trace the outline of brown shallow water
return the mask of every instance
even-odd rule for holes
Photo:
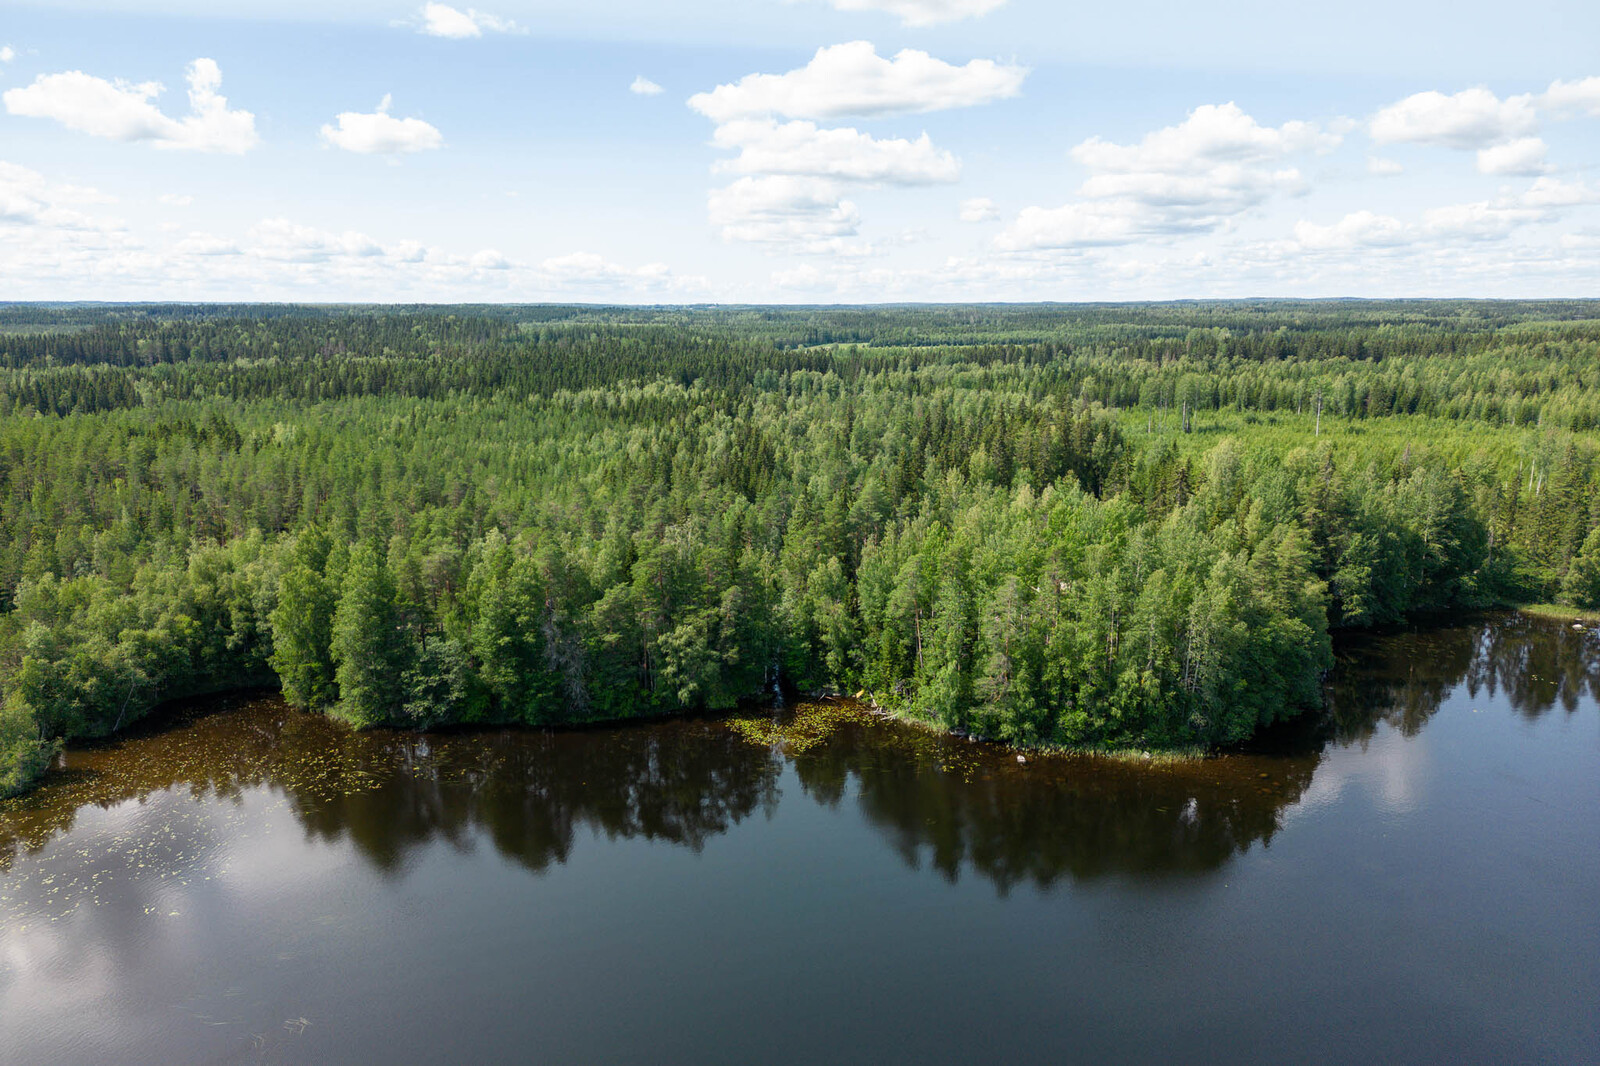
[[[886,723],[851,707],[806,706],[729,721],[678,720],[563,733],[356,734],[262,696],[194,704],[145,734],[71,752],[49,786],[0,809],[0,1063],[994,1060],[1600,1061],[1600,636],[1516,616],[1344,641],[1326,711],[1225,756],[1174,765],[1030,756]]]

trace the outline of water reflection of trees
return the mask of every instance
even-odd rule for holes
[[[1281,824],[1282,812],[1305,792],[1320,758],[1315,754],[1276,759],[1247,757],[1173,765],[1129,764],[1089,758],[1040,758],[1020,767],[1011,752],[905,730],[890,742],[861,743],[849,730],[797,760],[796,769],[809,795],[823,804],[839,804],[855,781],[861,811],[910,866],[927,865],[954,881],[965,866],[993,882],[1003,892],[1026,881],[1045,888],[1066,877],[1080,880],[1115,875],[1154,877],[1211,871],[1256,842],[1268,844]]]
[[[1533,719],[1558,706],[1567,713],[1576,712],[1584,700],[1600,701],[1600,635],[1549,620],[1514,615],[1486,626],[1482,654],[1475,659],[1465,677],[1474,699],[1484,690],[1491,696],[1501,692],[1518,713]]]
[[[913,732],[896,743],[858,743],[847,733],[797,759],[796,770],[811,797],[835,805],[857,785],[861,810],[909,865],[928,865],[954,880],[966,866],[1004,890],[1024,881],[1046,886],[1065,876],[1082,880],[1109,875],[1157,876],[1213,870],[1257,842],[1269,845],[1287,808],[1298,802],[1313,777],[1324,744],[1365,740],[1383,724],[1414,737],[1458,686],[1475,698],[1501,696],[1522,716],[1539,717],[1558,705],[1572,713],[1587,699],[1600,702],[1600,637],[1557,622],[1513,614],[1455,627],[1359,636],[1342,642],[1340,666],[1330,679],[1328,713],[1312,715],[1226,759],[1173,766],[1128,765],[1088,759],[1038,760],[1019,768],[1007,752]]]
[[[417,845],[440,840],[465,849],[486,836],[499,852],[536,871],[568,858],[581,828],[611,836],[660,840],[695,849],[760,808],[775,808],[780,760],[712,723],[683,721],[595,732],[426,735],[351,732],[321,717],[293,712],[276,699],[254,701],[230,714],[210,714],[151,736],[130,738],[107,748],[74,753],[71,767],[0,815],[0,863],[71,829],[80,810],[108,807],[170,789],[227,799],[264,788],[283,795],[306,832],[325,840],[349,840],[378,867],[394,870]]]
[[[426,738],[391,734],[361,753],[360,773],[379,775],[375,784],[326,794],[290,792],[298,816],[309,832],[335,839],[348,836],[366,856],[382,867],[396,867],[409,847],[438,838],[466,848],[482,832],[500,853],[535,871],[569,859],[577,832],[584,827],[611,837],[659,840],[696,850],[760,808],[770,811],[777,803],[778,758],[706,723],[670,723],[592,733],[504,733]]]
[[[1518,713],[1533,717],[1600,699],[1600,638],[1548,620],[1511,616],[1453,628],[1363,636],[1344,640],[1329,688],[1329,713],[1300,722],[1246,754],[1171,766],[1046,757],[1019,767],[1012,752],[900,728],[850,725],[794,759],[806,795],[828,806],[857,795],[861,812],[907,863],[956,878],[965,866],[1006,890],[1024,882],[1047,886],[1065,878],[1181,875],[1213,870],[1256,843],[1267,844],[1312,780],[1323,744],[1360,742],[1383,724],[1414,736],[1459,685],[1476,698],[1503,696]],[[580,830],[696,848],[758,810],[776,808],[782,759],[715,722],[676,721],[588,732],[433,735],[350,732],[318,716],[293,713],[277,700],[236,700],[236,714],[209,714],[71,756],[72,766],[37,792],[0,810],[0,864],[71,829],[80,811],[176,789],[202,797],[239,798],[262,787],[283,795],[306,832],[327,840],[349,840],[380,869],[399,869],[408,851],[434,840],[467,849],[485,838],[502,854],[535,871],[568,859]]]
[[[678,721],[590,732],[420,735],[350,732],[320,717],[294,713],[273,698],[73,756],[73,767],[0,819],[0,857],[70,829],[79,811],[172,790],[227,799],[261,788],[282,795],[306,833],[329,841],[347,840],[380,869],[400,870],[409,851],[434,841],[466,849],[488,840],[498,852],[535,871],[568,859],[583,828],[614,837],[659,840],[694,849],[759,810],[775,810],[782,759],[715,722]],[[1175,767],[1037,758],[1022,768],[1008,750],[937,737],[907,727],[848,725],[794,763],[807,796],[836,806],[855,782],[861,811],[909,865],[931,867],[952,879],[967,865],[1005,890],[1025,880],[1047,886],[1064,877],[1183,874],[1211,870],[1254,843],[1271,841],[1283,812],[1309,785],[1317,757],[1215,760]]]
[[[1352,636],[1341,642],[1338,666],[1328,685],[1329,721],[1335,740],[1346,743],[1365,741],[1383,723],[1409,737],[1417,734],[1456,688],[1463,686],[1473,700],[1504,698],[1516,712],[1532,720],[1559,706],[1568,713],[1575,712],[1586,698],[1600,701],[1600,637],[1549,619],[1510,614],[1466,625],[1406,632]]]

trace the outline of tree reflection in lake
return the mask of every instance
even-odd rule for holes
[[[568,860],[581,827],[612,837],[660,840],[696,850],[757,810],[775,811],[784,757],[712,721],[669,721],[591,731],[469,733],[428,736],[381,732],[355,734],[323,718],[294,712],[274,698],[257,698],[105,747],[73,751],[60,778],[11,810],[0,824],[0,855],[40,845],[69,828],[85,806],[108,807],[166,790],[228,799],[260,787],[282,796],[309,837],[329,841],[348,839],[374,867],[400,873],[410,850],[437,840],[467,850],[484,841],[531,871]],[[1011,750],[938,736],[896,722],[848,722],[818,747],[792,758],[804,795],[836,806],[854,781],[862,812],[910,866],[927,864],[953,880],[965,863],[1004,890],[1024,879],[1045,887],[1064,877],[1182,874],[1211,870],[1256,841],[1269,842],[1283,810],[1303,793],[1318,763],[1315,753],[1287,758],[1237,756],[1171,765],[1039,756],[1020,766]]]
[[[47,786],[11,804],[0,818],[0,865],[19,849],[36,850],[57,833],[68,831],[84,807],[107,808],[169,789],[228,800],[256,788],[283,795],[308,836],[330,841],[348,839],[379,869],[401,870],[408,850],[436,840],[467,850],[483,835],[503,855],[534,871],[567,859],[582,826],[611,837],[659,839],[696,850],[758,809],[774,809],[781,763],[774,754],[753,747],[713,722],[681,720],[593,731],[460,733],[435,735],[383,732],[355,733],[321,716],[294,712],[276,697],[214,701],[166,721],[160,731],[68,754],[65,768]]]
[[[467,850],[487,839],[500,854],[535,872],[570,859],[581,828],[609,837],[654,839],[696,850],[754,813],[776,811],[785,764],[791,762],[804,794],[827,806],[852,802],[908,865],[931,868],[952,881],[968,868],[1004,891],[1023,882],[1046,888],[1063,878],[1158,877],[1210,872],[1257,843],[1267,846],[1316,773],[1325,745],[1363,743],[1382,724],[1414,737],[1455,687],[1505,694],[1518,713],[1533,716],[1600,696],[1600,639],[1545,620],[1509,616],[1462,627],[1348,637],[1328,689],[1329,713],[1262,738],[1248,750],[1192,763],[1037,756],[1020,765],[1011,750],[931,734],[890,722],[848,720],[824,741],[794,756],[750,742],[715,720],[676,720],[571,732],[353,733],[324,718],[293,712],[274,697],[218,699],[180,711],[155,731],[67,754],[64,769],[45,788],[0,810],[0,864],[69,830],[83,808],[108,808],[166,790],[235,800],[254,788],[281,795],[310,838],[349,841],[379,870],[401,873],[409,851],[436,840]]]
[[[1239,755],[1173,764],[1137,759],[1122,761],[1086,756],[1032,757],[1020,765],[1011,750],[875,724],[850,726],[796,759],[795,768],[808,794],[827,805],[841,802],[854,785],[862,812],[910,866],[928,865],[954,881],[965,867],[993,882],[1003,892],[1024,880],[1045,888],[1062,878],[1088,879],[1117,874],[1152,877],[1211,871],[1253,844],[1270,842],[1285,807],[1297,801],[1310,782],[1319,758],[1315,753],[1278,758]]]
[[[300,821],[313,833],[333,839],[348,836],[374,864],[398,869],[407,849],[438,838],[466,849],[481,832],[502,855],[535,872],[570,857],[578,829],[585,827],[608,837],[659,840],[696,850],[760,808],[770,812],[777,805],[780,762],[771,752],[754,749],[710,722],[674,721],[587,732],[504,732],[423,737],[381,734],[343,745],[358,752],[346,770],[354,787],[289,793]]]
[[[1339,660],[1328,685],[1328,714],[1312,722],[1338,743],[1347,744],[1370,738],[1381,723],[1409,737],[1417,735],[1454,688],[1464,684],[1471,698],[1503,696],[1517,713],[1531,720],[1559,706],[1567,713],[1576,712],[1584,699],[1600,700],[1600,633],[1547,619],[1509,613],[1466,625],[1405,631],[1346,635],[1335,648]]]

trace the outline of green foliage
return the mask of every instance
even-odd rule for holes
[[[60,747],[60,740],[49,740],[42,736],[37,724],[24,700],[14,697],[0,706],[0,800],[27,789],[44,773]]]
[[[314,528],[303,533],[286,553],[288,567],[278,580],[276,604],[270,616],[273,644],[271,665],[279,677],[286,700],[295,707],[324,709],[337,701],[337,691],[331,650],[336,599],[332,583],[325,573],[330,547],[327,536]]]
[[[328,650],[334,666],[339,698],[328,713],[358,728],[379,724],[397,718],[404,697],[399,685],[406,649],[399,632],[395,584],[385,562],[367,545],[361,544],[352,552],[343,576],[337,609],[334,613]]]
[[[112,733],[173,696],[277,679],[291,703],[357,724],[558,723],[732,706],[772,687],[860,689],[927,720],[1027,744],[1184,749],[1232,742],[1319,701],[1331,626],[1387,624],[1414,612],[1551,598],[1600,605],[1600,332],[1592,304],[1427,302],[839,309],[0,307],[0,786],[32,775],[58,738]]]
[[[1589,533],[1572,564],[1562,585],[1563,598],[1568,602],[1579,607],[1590,609],[1600,608],[1600,527]]]

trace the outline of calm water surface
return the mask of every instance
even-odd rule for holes
[[[676,721],[586,732],[357,736],[267,698],[216,703],[155,733],[72,753],[50,787],[0,810],[0,1063],[794,1062],[1142,1060],[1600,1062],[1600,635],[1513,616],[1449,628],[1362,638],[1342,644],[1327,714],[1264,738],[1253,751],[1173,767],[1037,758],[927,734],[848,711],[800,709],[777,722]]]

